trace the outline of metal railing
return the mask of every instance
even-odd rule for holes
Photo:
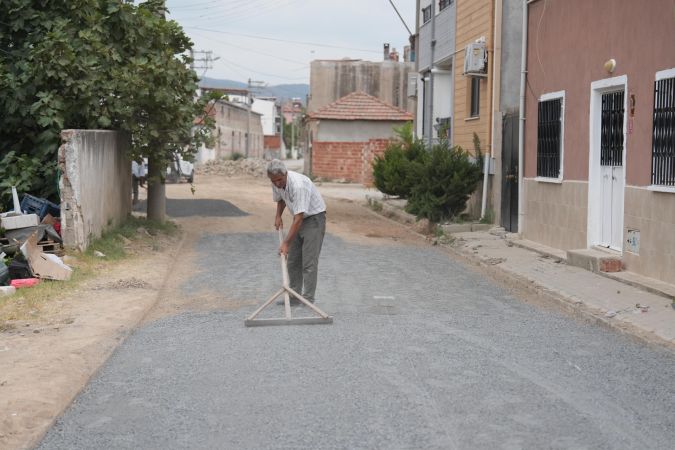
[[[624,90],[602,94],[601,119],[601,166],[623,166],[624,136]]]
[[[537,161],[537,177],[558,178],[560,173],[561,133],[562,126],[561,121],[561,113],[562,99],[558,98],[539,102],[538,109]]]
[[[652,185],[675,186],[675,77],[655,81],[654,102],[653,131],[652,166]]]

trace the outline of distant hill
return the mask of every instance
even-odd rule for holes
[[[275,97],[281,100],[285,100],[293,98],[300,98],[304,104],[309,91],[309,84],[282,84],[274,86],[267,86],[259,90],[256,95],[260,96]],[[203,77],[199,82],[199,86],[217,88],[224,88],[247,89],[247,84],[242,82],[231,80]]]

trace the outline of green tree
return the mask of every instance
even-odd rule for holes
[[[203,114],[204,102],[194,100],[197,78],[189,67],[187,52],[193,45],[176,22],[164,20],[164,0],[149,0],[137,6],[127,0],[4,0],[0,13],[0,112],[0,192],[0,203],[8,204],[8,187],[16,183],[24,191],[57,200],[56,154],[61,130],[70,128],[119,130],[128,132],[131,140],[130,158],[138,160],[147,156],[155,167],[164,168],[174,152],[191,159],[201,143],[208,140],[211,121],[207,116],[194,128],[194,118]],[[152,181],[163,184],[162,170],[155,170],[158,179]],[[163,202],[162,207],[153,218],[164,219]]]

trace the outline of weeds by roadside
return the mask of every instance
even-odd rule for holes
[[[140,217],[130,216],[124,223],[107,231],[99,238],[93,241],[85,252],[67,251],[64,260],[74,269],[69,281],[57,281],[43,280],[35,287],[18,289],[15,295],[0,298],[0,332],[13,329],[12,321],[38,318],[42,308],[50,302],[76,290],[82,283],[123,260],[152,252],[160,251],[165,248],[179,236],[180,228],[173,222],[168,221],[163,223],[150,221]],[[106,256],[96,256],[102,254]]]
[[[380,212],[384,209],[382,203],[378,201],[371,198],[368,198],[368,204],[369,206],[373,211]]]

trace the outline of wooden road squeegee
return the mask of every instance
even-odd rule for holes
[[[313,324],[332,324],[334,319],[295,291],[289,285],[289,278],[287,266],[287,255],[280,255],[283,282],[283,286],[245,320],[245,327],[284,325]],[[256,318],[265,308],[274,302],[273,301],[283,294],[284,296],[284,302],[285,316],[282,318]],[[317,315],[316,317],[293,317],[291,312],[290,301],[290,295],[292,295]],[[283,231],[279,228],[279,237],[280,245],[283,241]]]

